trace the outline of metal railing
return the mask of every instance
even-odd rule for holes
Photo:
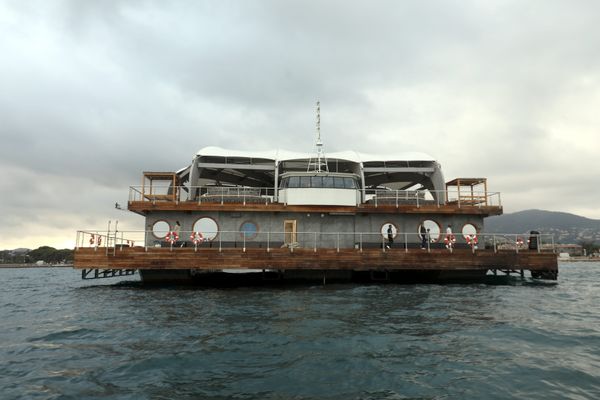
[[[484,249],[496,251],[513,251],[517,253],[524,251],[549,252],[557,253],[553,234],[513,234],[481,233],[469,236],[458,234],[449,237],[444,234],[431,233],[424,238],[419,232],[398,232],[391,243],[379,232],[289,232],[274,231],[258,232],[236,231],[207,231],[201,232],[181,231],[174,235],[165,232],[165,237],[158,237],[151,231],[128,231],[110,230],[110,224],[106,231],[81,230],[77,231],[76,248],[91,247],[97,251],[103,250],[109,255],[128,247],[144,247],[147,252],[149,248],[157,247],[175,249],[185,247],[192,247],[196,250],[204,248],[212,248],[221,251],[233,248],[241,248],[244,252],[249,248],[261,248],[268,252],[276,248],[285,248],[292,252],[296,249],[311,249],[315,252],[324,249],[352,249],[359,251],[370,248],[377,248],[384,252],[392,250],[415,251],[431,251],[437,249],[446,249],[450,251],[456,248],[470,249],[473,253]]]
[[[271,187],[239,187],[217,186],[152,186],[131,186],[129,190],[129,202],[150,202],[154,204],[158,202],[177,202],[218,203],[222,204],[229,203],[254,204],[261,203],[268,204],[274,201],[275,189]],[[501,197],[499,192],[473,191],[467,195],[453,191],[439,190],[404,190],[364,189],[364,204],[371,204],[376,207],[393,205],[397,208],[402,205],[415,205],[419,207],[426,205],[432,205],[441,206],[447,204],[453,204],[460,208],[467,207],[501,206]]]

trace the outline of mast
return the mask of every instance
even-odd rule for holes
[[[323,148],[323,144],[321,140],[320,127],[320,101],[317,101],[316,106],[316,136],[315,147],[316,157],[310,157],[308,165],[307,172],[329,172],[328,168],[327,159]]]

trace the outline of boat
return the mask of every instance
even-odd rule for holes
[[[258,151],[204,147],[194,154],[190,164],[176,171],[146,171],[142,173],[142,185],[129,187],[128,210],[144,218],[144,230],[122,231],[115,223],[102,230],[77,232],[74,268],[80,270],[84,279],[124,276],[138,272],[145,283],[173,282],[206,285],[237,283],[311,282],[394,282],[480,280],[490,275],[524,275],[528,270],[533,278],[557,280],[558,266],[552,236],[535,232],[532,236],[491,234],[485,232],[485,217],[503,213],[500,193],[488,191],[487,178],[465,177],[445,181],[440,162],[428,154],[414,152],[376,155],[353,151],[325,153],[318,128],[314,151],[305,153],[278,149]]]

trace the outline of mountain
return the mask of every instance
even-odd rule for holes
[[[553,233],[557,241],[561,243],[569,243],[592,242],[600,243],[600,220],[591,219],[568,213],[539,210],[531,209],[498,216],[489,217],[485,219],[485,231],[492,233],[516,233],[518,234],[536,230],[542,233]]]

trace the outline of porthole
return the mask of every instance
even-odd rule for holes
[[[157,238],[161,239],[165,237],[170,230],[170,226],[167,222],[163,220],[160,220],[155,222],[152,226],[152,234]]]
[[[439,224],[432,220],[424,220],[418,227],[418,228],[417,232],[421,232],[421,226],[423,226],[428,234],[429,234],[429,238],[431,242],[435,242],[439,241],[440,237],[441,229]]]
[[[469,223],[466,223],[462,228],[462,234],[465,240],[468,238],[466,237],[472,237],[477,235],[477,229],[473,224]]]
[[[193,231],[201,233],[204,239],[213,240],[217,235],[219,231],[218,225],[215,220],[209,217],[202,217],[195,222],[193,226]]]
[[[394,238],[397,236],[398,230],[395,224],[394,224],[390,222],[386,222],[381,226],[380,231],[382,236],[386,239],[388,238],[388,230],[391,226],[392,236]]]
[[[244,222],[240,225],[240,233],[241,237],[247,239],[245,240],[250,240],[255,238],[256,237],[258,233],[258,228],[257,226],[254,222],[248,221]]]

